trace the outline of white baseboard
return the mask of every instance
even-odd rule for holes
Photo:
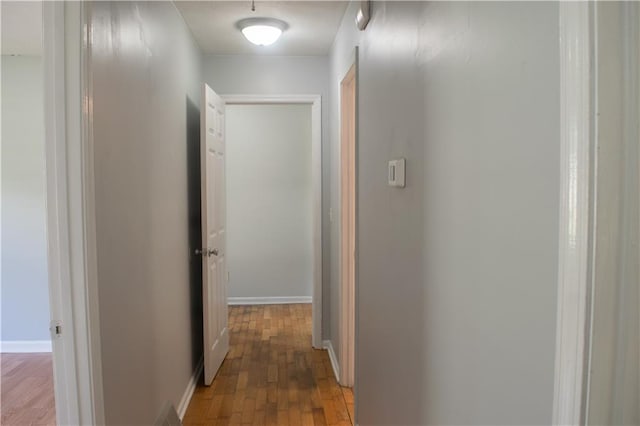
[[[177,412],[180,420],[183,420],[185,414],[197,385],[203,369],[204,358],[201,358],[195,370],[188,383],[184,393],[177,408]]]
[[[308,304],[312,303],[312,296],[296,296],[292,297],[228,297],[228,305],[256,305],[279,304]]]
[[[330,360],[334,373],[336,379],[339,383],[339,365],[338,360],[331,342],[330,340],[324,340],[323,343],[323,348],[327,350]]]
[[[5,353],[41,353],[52,352],[52,344],[50,340],[42,340],[38,341],[0,341],[0,352]]]

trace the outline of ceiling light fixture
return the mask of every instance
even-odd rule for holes
[[[256,45],[263,46],[267,46],[276,42],[281,35],[283,31],[287,29],[287,24],[283,21],[272,18],[248,18],[242,20],[237,23],[238,28],[240,29],[247,40]]]
[[[273,18],[249,18],[238,21],[237,26],[241,31],[247,40],[256,45],[261,46],[267,46],[276,42],[284,31],[289,27],[286,22]],[[255,13],[255,0],[252,0],[251,10]]]

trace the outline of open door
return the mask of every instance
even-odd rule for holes
[[[203,319],[204,341],[204,365],[205,385],[211,384],[229,349],[228,318],[226,280],[226,234],[225,155],[224,102],[210,87],[204,84],[201,102],[201,186],[203,247],[202,251],[203,271]]]

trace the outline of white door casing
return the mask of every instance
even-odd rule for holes
[[[43,2],[43,60],[45,115],[48,268],[49,290],[52,325],[53,373],[57,425],[86,424],[105,425],[97,278],[93,170],[92,109],[86,99],[92,99],[90,66],[90,4],[86,2]]]
[[[592,231],[590,223],[592,216],[591,181],[594,171],[592,155],[592,138],[593,112],[591,107],[592,97],[592,38],[594,29],[592,25],[592,4],[585,2],[567,3],[559,5],[560,51],[560,121],[561,125],[560,146],[560,197],[558,290],[555,375],[552,424],[557,425],[584,425],[585,377],[589,308],[588,297],[592,260],[590,245]]]
[[[341,112],[340,133],[340,214],[341,218],[340,227],[341,242],[340,249],[341,300],[340,315],[339,383],[343,386],[353,387],[355,378],[355,310],[356,252],[356,162],[356,66],[355,61],[342,80],[340,87],[341,96],[340,103]]]
[[[201,176],[202,226],[203,296],[204,362],[205,385],[211,384],[229,349],[226,265],[226,233],[225,156],[224,101],[209,87],[204,83],[201,104]]]

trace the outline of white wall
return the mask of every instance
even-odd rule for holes
[[[2,255],[1,290],[2,296],[1,341],[49,341],[49,308],[47,264],[45,191],[43,81],[42,58],[38,56],[11,56],[3,55],[1,59],[2,75],[2,145],[1,150],[2,172]]]
[[[329,338],[331,310],[330,277],[331,268],[329,215],[328,211],[330,196],[329,192],[331,172],[330,166],[329,123],[329,58],[324,56],[237,56],[210,55],[204,58],[204,81],[208,84],[219,94],[243,94],[266,95],[289,94],[320,94],[322,98],[322,180],[323,187],[322,204],[324,214],[322,218],[323,285],[323,339]]]
[[[311,297],[313,279],[311,147],[311,105],[228,105],[226,109],[227,152],[226,159],[227,185],[227,248],[228,270],[230,274],[228,292],[229,297]]]
[[[201,259],[190,255],[200,243],[199,103],[201,86],[201,55],[180,14],[171,2],[96,2],[91,5],[93,32],[92,68],[94,125],[98,283],[106,424],[152,424],[167,400],[177,407],[202,353]]]
[[[365,32],[356,32],[353,5],[349,8],[333,47],[331,61],[331,206],[338,207],[338,87],[355,45],[360,45],[358,170],[359,274],[357,293],[356,413],[359,424],[547,424],[551,422],[554,366],[559,196],[559,94],[558,5],[551,3],[374,2],[371,21]],[[407,157],[407,188],[399,189],[387,187],[386,161],[395,157]],[[332,226],[332,293],[337,292],[337,228]],[[332,342],[338,350],[336,336],[332,330]],[[338,316],[332,315],[333,331]]]

